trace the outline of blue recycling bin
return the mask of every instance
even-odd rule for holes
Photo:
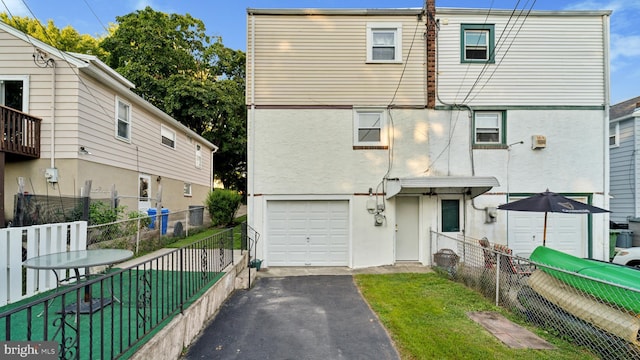
[[[150,217],[149,229],[154,229],[155,227],[155,223],[157,212],[158,211],[154,208],[149,208],[147,211],[147,212]]]
[[[169,209],[162,208],[161,211],[161,235],[165,235],[167,233],[167,229],[169,213]]]
[[[169,209],[162,208],[161,211],[161,235],[165,235],[167,233],[167,229],[169,213]],[[157,209],[155,208],[149,208],[147,211],[148,215],[150,216],[150,220],[149,229],[155,229],[155,222],[157,213]]]

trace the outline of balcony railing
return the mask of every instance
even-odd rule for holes
[[[4,106],[0,105],[0,139],[0,151],[18,156],[33,158],[40,158],[40,141],[41,119]]]

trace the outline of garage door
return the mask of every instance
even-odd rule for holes
[[[349,201],[332,201],[267,201],[267,250],[266,259],[269,266],[348,266],[349,212]]]
[[[587,257],[588,227],[588,219],[586,214],[579,214],[548,213],[547,226],[546,246],[579,257]],[[530,254],[537,246],[541,246],[543,241],[544,217],[544,213],[512,211],[505,211],[503,215],[508,216],[509,238],[509,245],[513,250],[514,254]],[[586,203],[586,199],[577,198],[572,199]],[[514,201],[517,199],[513,199],[509,201]]]

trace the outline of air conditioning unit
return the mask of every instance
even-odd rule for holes
[[[532,135],[532,148],[533,150],[546,148],[546,137],[543,135]]]

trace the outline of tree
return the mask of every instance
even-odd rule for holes
[[[136,93],[221,148],[215,156],[215,175],[226,187],[242,191],[246,190],[244,175],[246,167],[246,112],[244,102],[245,70],[245,56],[243,52],[226,48],[219,37],[208,37],[203,22],[189,15],[169,14],[155,11],[149,7],[115,19],[118,27],[100,43],[108,55],[105,63],[136,84]]]
[[[73,27],[69,26],[60,29],[54,25],[53,20],[48,20],[46,26],[41,24],[39,20],[20,16],[9,17],[6,13],[0,13],[0,20],[21,31],[62,51],[72,52],[95,55],[102,59],[106,58],[106,53],[100,46],[100,39],[97,39],[87,34],[79,34]]]

